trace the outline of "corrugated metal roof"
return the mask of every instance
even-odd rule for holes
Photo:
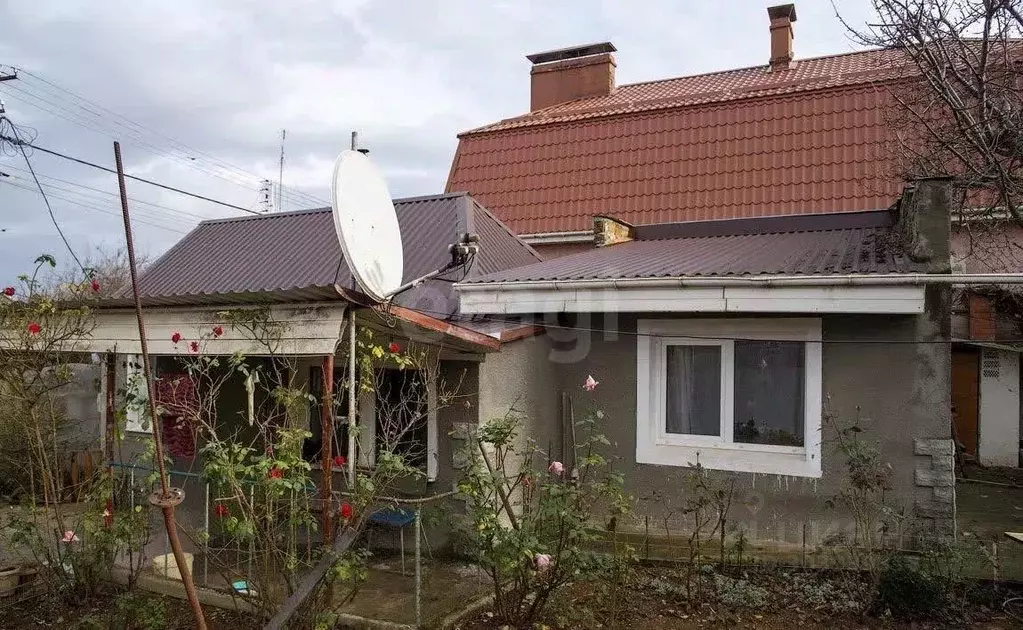
[[[612,95],[577,100],[468,132],[460,138],[446,190],[470,192],[518,234],[589,230],[593,215],[609,214],[637,224],[863,210],[885,207],[897,197],[901,182],[885,112],[891,97],[881,82],[900,75],[904,66],[898,51],[880,50],[795,61],[789,70],[769,72],[765,66],[618,87]]]
[[[140,290],[145,303],[159,305],[224,302],[338,299],[334,286],[359,290],[342,256],[329,208],[203,222],[156,261],[140,276]],[[450,258],[447,246],[457,240],[459,234],[470,230],[473,221],[481,225],[481,251],[477,264],[480,270],[495,271],[540,260],[538,256],[466,194],[449,194],[394,200],[401,231],[404,254],[404,278],[406,282],[443,266]],[[394,303],[433,314],[454,312],[457,306],[450,283],[438,279],[401,294]],[[449,280],[462,278],[457,269],[449,274]],[[473,269],[470,276],[483,272]]]
[[[880,274],[925,271],[924,267],[912,262],[903,252],[888,211],[846,215],[818,215],[811,217],[779,217],[754,221],[744,220],[644,226],[636,231],[644,238],[471,279],[466,283],[701,276]],[[658,233],[679,237],[657,238]]]

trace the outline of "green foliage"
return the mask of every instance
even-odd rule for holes
[[[85,501],[86,510],[72,515],[62,515],[56,508],[12,508],[6,522],[5,539],[12,547],[27,551],[44,570],[41,577],[50,583],[49,593],[70,602],[76,602],[96,594],[109,581],[115,558],[122,556],[129,557],[129,586],[133,586],[143,558],[142,552],[150,537],[150,507],[139,504],[132,509],[127,503],[110,510],[108,499],[112,496],[114,479],[105,470]]]
[[[903,555],[893,555],[887,561],[882,569],[878,583],[877,604],[880,609],[888,611],[896,618],[914,618],[932,614],[945,604],[946,592],[942,581],[929,572],[912,565]]]
[[[111,630],[161,630],[167,627],[167,606],[164,600],[146,593],[132,592],[126,592],[118,596],[115,603],[115,609],[112,615],[110,626]]]
[[[468,498],[470,523],[468,541],[470,555],[488,572],[494,587],[496,621],[516,627],[531,627],[542,616],[553,593],[569,582],[604,575],[624,576],[625,572],[618,563],[606,561],[589,549],[597,536],[591,528],[600,507],[613,517],[625,516],[632,503],[623,491],[623,478],[600,451],[611,444],[596,428],[605,415],[595,409],[577,423],[580,440],[572,449],[573,470],[554,460],[518,436],[523,418],[511,414],[478,427],[470,438],[465,457],[470,464],[458,488]]]
[[[747,578],[734,578],[720,574],[714,574],[714,587],[718,601],[727,606],[734,608],[744,608],[759,609],[764,607],[768,601],[768,590],[754,584]]]

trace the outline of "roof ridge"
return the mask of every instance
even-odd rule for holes
[[[697,78],[716,75],[735,73],[770,67],[770,64],[759,64],[745,67],[711,71],[692,74],[675,76],[666,78],[643,81],[619,85],[618,88],[631,87],[669,82],[682,79]],[[894,50],[894,47],[878,47],[852,51],[794,59],[792,69],[797,68],[800,63],[811,61],[864,54],[885,51]],[[556,107],[562,104],[549,106]]]
[[[271,219],[326,212],[331,212],[331,207],[323,207],[279,212],[275,212],[245,216],[226,217],[202,220],[197,226],[236,222],[241,221],[253,221],[263,219]],[[393,204],[413,203],[431,200],[438,200],[456,197],[469,194],[465,192],[454,192],[391,199]]]
[[[471,194],[466,193],[469,199],[474,206],[479,209],[492,220],[510,236],[522,247],[529,253],[535,257],[538,262],[542,261],[543,259],[536,250],[513,231],[502,221],[483,204],[478,201]]]
[[[511,130],[523,127],[552,125],[564,122],[574,122],[578,116],[603,118],[647,112],[687,108],[711,104],[777,97],[773,92],[780,87],[776,84],[766,84],[748,87],[698,91],[686,94],[649,98],[631,98],[627,101],[599,104],[599,100],[621,95],[622,90],[646,86],[663,85],[682,80],[701,79],[708,77],[724,77],[769,68],[767,64],[711,71],[618,85],[610,95],[582,97],[475,127],[458,133],[457,138]],[[788,87],[796,88],[794,92],[803,93],[824,90],[846,89],[865,83],[876,82],[878,78],[868,78],[874,69],[860,69],[828,75],[812,76],[790,79]],[[894,51],[897,47],[875,48],[795,59],[791,70],[798,70],[800,64],[822,60]],[[865,79],[830,85],[822,85],[834,80],[861,76]],[[581,105],[573,109],[562,109],[571,104]],[[681,102],[687,99],[698,99],[692,102]],[[592,105],[586,106],[587,101],[594,101]]]
[[[697,221],[688,221],[640,225],[634,226],[635,241],[667,240],[684,238],[727,237],[751,235],[838,231],[856,229],[890,227],[894,224],[895,219],[890,208],[869,210],[829,212],[806,214],[792,214]]]

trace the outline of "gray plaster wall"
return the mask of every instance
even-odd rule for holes
[[[950,430],[950,354],[945,290],[928,290],[929,316],[823,315],[823,390],[826,412],[823,424],[822,477],[818,479],[710,471],[711,480],[724,486],[736,482],[730,519],[751,540],[816,545],[852,528],[852,518],[841,509],[828,506],[846,480],[846,460],[838,450],[835,435],[839,428],[859,427],[858,439],[875,444],[892,468],[890,499],[907,514],[902,530],[892,533],[902,545],[912,545],[917,534],[948,536],[954,532],[954,492],[951,469]],[[530,436],[541,444],[558,436],[558,392],[568,391],[577,410],[592,403],[608,414],[604,432],[612,441],[617,470],[624,472],[628,491],[637,499],[636,517],[619,529],[643,530],[648,519],[663,533],[664,517],[669,517],[670,529],[685,529],[685,523],[676,516],[685,500],[685,467],[636,464],[637,319],[664,315],[613,315],[608,318],[583,314],[569,323],[577,328],[595,328],[596,332],[560,330],[545,336],[510,344],[481,366],[481,420],[516,402],[532,419]],[[589,374],[601,382],[594,394],[584,392],[581,386]]]

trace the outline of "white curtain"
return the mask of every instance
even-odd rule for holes
[[[701,435],[720,435],[721,373],[721,350],[719,346],[694,346],[672,345],[667,347],[667,390],[666,429],[667,433]]]

